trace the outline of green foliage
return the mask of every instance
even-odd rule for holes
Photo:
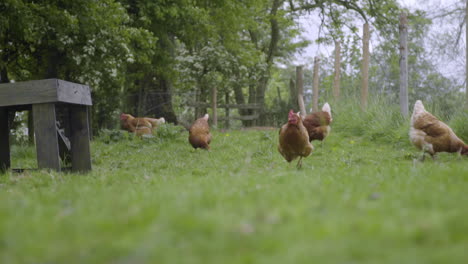
[[[408,137],[409,125],[409,119],[403,118],[397,105],[380,97],[371,99],[366,112],[362,111],[359,105],[352,98],[331,104],[333,119],[332,129],[342,131],[350,135],[362,137],[368,140],[375,142],[387,143],[406,142]]]
[[[107,144],[125,141],[134,140],[136,137],[136,135],[123,130],[115,130],[104,129],[100,130],[99,135],[97,139],[102,142]]]
[[[446,122],[454,131],[465,143],[468,142],[468,110],[461,108],[459,108],[453,115],[450,121],[451,122]]]
[[[181,126],[175,125],[169,123],[165,123],[157,127],[156,134],[158,139],[163,140],[169,141],[173,140],[177,138],[184,132],[186,132],[185,128]]]

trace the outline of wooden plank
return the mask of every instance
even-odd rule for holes
[[[246,109],[260,109],[260,105],[258,104],[218,104],[217,107],[220,108],[227,108]],[[187,104],[187,106],[191,107],[204,108],[210,108],[213,106],[212,105],[208,103],[196,102],[192,102]]]
[[[8,83],[0,84],[0,106],[26,105],[29,104],[39,103],[56,102],[57,100],[57,91],[56,93],[57,79],[44,79],[46,80],[29,81],[13,83]]]
[[[90,138],[89,129],[88,115],[87,110],[88,110],[87,106],[77,105],[71,105],[70,108],[70,120],[71,134],[70,132],[71,149],[72,171],[77,172],[86,172],[91,170]]]
[[[76,104],[85,105],[92,105],[91,94],[89,86],[84,85],[66,81],[62,80],[57,80],[58,87],[57,88],[58,101],[60,102]]]
[[[32,106],[33,112],[33,116],[36,144],[37,159],[39,168],[48,168],[60,171],[60,165],[58,141],[56,126],[55,105],[52,103],[47,103],[45,104],[35,104]]]
[[[0,106],[30,105],[30,104],[59,102],[88,105],[92,105],[90,90],[88,86],[55,79],[44,79],[46,80],[24,81],[26,82],[8,83],[0,84]]]
[[[10,168],[11,164],[10,156],[9,135],[8,114],[8,109],[5,107],[0,107],[0,172],[2,172],[9,168]]]
[[[232,120],[230,119],[239,120],[255,120],[259,118],[259,115],[257,114],[254,115],[240,116],[221,117],[218,117],[218,120],[222,120],[223,121],[227,119]]]

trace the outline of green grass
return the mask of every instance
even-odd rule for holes
[[[277,151],[278,131],[215,131],[211,151],[193,150],[187,141],[187,133],[168,133],[162,138],[143,140],[107,135],[92,143],[93,172],[85,175],[38,171],[29,171],[19,174],[9,172],[0,176],[0,263],[280,263],[468,263],[468,159],[442,153],[437,161],[429,160],[413,165],[413,159],[418,152],[403,138],[390,144],[350,135],[334,128],[323,148],[317,143],[315,153],[304,160],[302,171],[284,161]],[[30,164],[34,151],[18,148],[12,157],[15,165]]]

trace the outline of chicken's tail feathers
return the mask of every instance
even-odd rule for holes
[[[322,111],[327,112],[330,116],[330,123],[333,119],[332,120],[331,108],[328,102],[327,102],[323,105],[322,110]]]
[[[327,112],[330,114],[331,114],[331,108],[328,102],[327,102],[323,105],[322,110],[322,111]]]
[[[153,126],[157,126],[161,124],[164,124],[166,122],[164,118],[165,117],[160,117],[162,118],[146,118]]]
[[[207,122],[209,118],[209,114],[208,113],[204,115],[203,120],[204,118]]]
[[[413,111],[415,113],[419,113],[425,111],[424,105],[423,104],[421,100],[417,100],[415,103]]]

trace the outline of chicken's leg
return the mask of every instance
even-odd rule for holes
[[[301,155],[296,166],[298,168],[296,169],[301,169],[302,165],[302,157]]]

